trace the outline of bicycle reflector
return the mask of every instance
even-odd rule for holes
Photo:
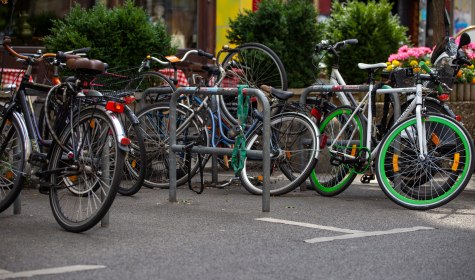
[[[314,117],[319,121],[321,119],[322,115],[320,111],[316,108],[315,107],[311,110],[310,114]]]
[[[447,94],[440,94],[438,97],[439,100],[442,101],[448,101],[449,99],[449,95]]]
[[[126,104],[130,104],[136,101],[136,98],[133,96],[128,96],[124,97],[124,100]]]
[[[106,104],[105,109],[109,111],[111,111],[116,113],[120,113],[124,112],[124,104],[112,101],[108,101]]]
[[[122,139],[120,141],[121,145],[127,146],[130,145],[131,141],[130,139],[126,137],[122,137]]]

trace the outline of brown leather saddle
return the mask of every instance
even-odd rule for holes
[[[106,69],[106,64],[99,60],[84,58],[72,58],[74,59],[69,59],[66,61],[66,65],[69,69],[80,72],[81,73],[89,75],[96,75],[104,73]]]

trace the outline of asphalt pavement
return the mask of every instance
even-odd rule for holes
[[[411,211],[396,205],[386,198],[376,183],[365,185],[356,183],[338,197],[325,198],[312,191],[295,191],[282,197],[271,197],[270,212],[263,213],[261,196],[250,195],[239,185],[228,186],[223,189],[207,188],[200,196],[183,187],[178,188],[176,204],[168,201],[168,189],[143,189],[133,197],[118,196],[110,209],[110,227],[98,226],[80,235],[64,231],[54,220],[49,205],[48,197],[28,188],[21,194],[22,214],[13,216],[11,208],[0,214],[0,279],[11,279],[31,276],[35,279],[475,279],[475,180],[470,184],[459,197],[445,206],[430,211]]]

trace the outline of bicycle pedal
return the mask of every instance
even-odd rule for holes
[[[375,175],[373,174],[363,174],[361,178],[360,179],[361,183],[366,184],[371,183],[369,182],[375,179]]]
[[[34,152],[30,155],[29,162],[33,165],[38,166],[40,167],[48,163],[47,155],[46,153]]]
[[[41,194],[48,195],[50,194],[51,186],[51,185],[46,182],[41,182],[39,187],[38,190]]]
[[[342,164],[344,160],[344,156],[340,154],[335,154],[337,155],[332,155],[330,161],[330,163],[334,166],[338,166]]]

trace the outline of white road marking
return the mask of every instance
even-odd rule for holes
[[[305,242],[310,243],[315,243],[332,241],[337,240],[357,238],[376,236],[383,235],[402,233],[412,232],[422,230],[432,230],[435,228],[429,227],[413,227],[411,228],[398,228],[390,230],[384,231],[377,231],[367,232],[348,234],[338,236],[326,237],[321,237],[305,240]]]
[[[398,228],[385,231],[374,231],[368,232],[357,230],[346,229],[328,226],[306,223],[292,221],[272,218],[257,218],[254,220],[290,225],[299,226],[309,228],[319,229],[333,231],[337,232],[348,233],[343,235],[327,237],[319,237],[311,239],[305,240],[305,242],[310,243],[328,242],[329,241],[367,237],[394,234],[412,232],[422,230],[432,230],[436,228],[419,226],[410,228]]]
[[[0,269],[0,274],[11,273],[10,271]]]
[[[51,268],[43,269],[27,271],[17,272],[11,272],[4,270],[1,270],[0,279],[5,279],[31,277],[38,275],[60,274],[63,273],[81,271],[88,270],[105,268],[107,266],[99,265],[74,265],[70,266]],[[4,271],[7,273],[2,272]]]
[[[286,220],[271,218],[256,218],[256,220],[283,224],[292,225],[310,228],[320,229],[339,232],[351,234],[358,233],[364,233],[364,231],[345,229],[335,227],[319,225],[307,223],[298,222]]]

